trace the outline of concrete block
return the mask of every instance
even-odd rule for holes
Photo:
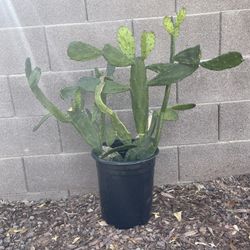
[[[134,31],[137,44],[137,54],[140,55],[140,45],[141,33],[144,31],[152,31],[155,33],[156,37],[156,42],[154,50],[152,51],[147,60],[147,64],[150,64],[162,62],[167,62],[169,61],[170,49],[170,37],[166,32],[163,26],[162,21],[163,23],[163,18],[155,18],[151,19],[137,19],[133,20],[134,27]]]
[[[1,38],[0,43],[0,75],[24,73],[24,66],[26,57],[31,57],[32,63],[40,67],[45,71],[49,70],[49,66],[46,45],[45,36],[43,28],[17,28],[15,29],[6,29],[0,30],[0,34]]]
[[[164,98],[165,88],[164,86],[154,86],[149,88],[149,98],[150,106],[153,107],[161,107],[162,103]],[[176,104],[176,85],[174,84],[172,84],[170,95],[169,104],[170,105]]]
[[[0,119],[0,139],[1,137],[0,146],[0,157],[15,156],[26,155],[41,154],[45,154],[58,153],[61,151],[60,147],[58,131],[56,122],[52,119],[51,119],[41,126],[39,130],[36,133],[32,132],[32,128],[40,121],[41,117],[28,117],[26,118],[10,118]]]
[[[250,163],[249,151],[250,149],[250,142],[236,142],[234,143],[223,143],[203,145],[183,146],[179,149],[180,153],[179,157],[180,161],[180,177],[181,181],[198,181],[207,180],[215,178],[222,176],[229,176],[234,175],[245,174],[250,173],[249,163]]]
[[[95,162],[89,154],[67,154],[63,155],[56,155],[32,157],[25,157],[24,159],[27,175],[28,185],[30,193],[43,192],[52,192],[52,191],[69,189],[72,195],[81,193],[96,192],[98,187]],[[160,156],[157,159],[155,178],[155,184],[160,185],[177,182],[177,148],[167,148],[161,150]]]
[[[196,0],[180,0],[182,1],[177,1],[177,8],[179,9],[184,6],[187,10],[188,14],[195,13],[216,12],[228,10],[245,9],[250,8],[250,2],[247,0],[240,0],[242,1],[234,0],[225,0],[221,1],[215,0],[204,1]]]
[[[175,9],[175,1],[173,0],[168,1],[160,0],[156,2],[152,0],[139,0],[135,1],[131,0],[111,0],[107,1],[97,0],[87,0],[87,6],[88,16],[90,21],[118,20],[131,18],[146,17],[154,17],[168,15],[173,14]]]
[[[178,161],[177,148],[172,147],[174,148],[161,148],[159,154],[156,158],[155,173],[155,185],[157,185],[176,184],[178,180]]]
[[[74,86],[81,76],[90,76],[92,72],[88,71],[82,71],[84,72],[77,71],[79,72],[57,72],[43,73],[39,86],[47,97],[60,108],[66,111],[70,106],[70,100],[62,100],[60,97],[60,90],[67,86]],[[12,93],[13,97],[14,104],[17,116],[35,116],[49,113],[43,107],[40,103],[35,97],[29,87],[25,76],[10,76],[9,80]]]
[[[7,79],[6,77],[0,77],[0,117],[10,117],[14,115],[13,105],[12,104],[10,92],[8,84]]]
[[[56,200],[67,199],[68,197],[68,192],[66,189],[65,191],[61,190],[62,191],[39,192],[31,192],[19,193],[3,195],[0,194],[0,199],[4,200],[5,201],[23,201],[25,202],[30,201],[49,200]]]
[[[170,121],[165,123],[164,126],[160,143],[161,146],[172,145],[190,144],[203,143],[218,142],[218,109],[217,105],[199,105],[194,108],[195,109],[179,112],[179,120],[175,121]]]
[[[219,50],[219,41],[220,23],[220,19],[219,14],[215,13],[216,14],[210,14],[198,15],[188,16],[182,26],[181,25],[180,35],[176,43],[176,53],[187,48],[192,47],[200,44],[202,52],[202,59],[207,59],[212,58],[218,56]]]
[[[0,180],[0,196],[7,194],[19,193],[26,192],[26,187],[24,174],[22,162],[21,158],[11,158],[9,159],[0,159],[0,173],[1,171]]]
[[[20,3],[20,0],[4,0],[0,2],[0,27],[19,27],[41,25],[69,23],[73,23],[84,22],[86,19],[84,1],[78,0],[63,0],[59,1],[55,0],[22,0]]]
[[[67,55],[67,49],[70,42],[75,41],[80,41],[88,43],[98,48],[102,49],[106,43],[116,44],[116,33],[118,29],[121,25],[125,25],[131,27],[131,21],[118,21],[116,22],[94,23],[81,24],[75,25],[59,26],[47,27],[46,29],[48,42],[49,52],[51,60],[51,66],[53,71],[70,70],[75,70],[90,69],[96,67],[106,67],[105,59],[99,59],[86,62],[77,62],[69,59]]]
[[[233,140],[245,140],[250,139],[250,116],[249,112],[250,106],[250,101],[245,101],[247,102],[224,103],[220,105],[220,138],[222,141]]]
[[[61,190],[76,189],[96,187],[97,185],[97,176],[96,171],[95,162],[89,154],[61,154],[59,155],[42,156],[34,157],[25,157],[24,160],[27,176],[28,186],[30,192],[43,192]]]
[[[131,101],[130,92],[128,91],[126,92],[116,94],[108,95],[107,98],[107,105],[113,109],[115,110],[126,109],[131,109]],[[114,74],[114,80],[122,84],[130,84],[130,69],[128,68],[117,68]]]
[[[222,52],[232,51],[238,51],[245,55],[246,55],[250,54],[249,40],[250,38],[250,29],[249,25],[250,19],[250,10],[246,10],[242,11],[236,11],[226,12],[222,14],[222,41],[221,39]]]
[[[82,153],[83,152],[90,152],[91,150],[90,146],[85,143],[83,139],[78,133],[75,129],[71,124],[65,124],[61,123],[59,124],[60,128],[61,138],[62,142],[63,152],[71,153],[72,152]]]
[[[250,99],[250,81],[249,83],[250,74],[249,70],[250,64],[250,60],[246,59],[239,67],[221,72],[210,71],[202,68],[198,69],[193,75],[185,79],[179,83],[178,90],[179,91],[178,95],[180,103],[190,102],[201,103],[207,103],[224,101],[245,100]]]

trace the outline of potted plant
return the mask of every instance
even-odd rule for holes
[[[43,93],[38,85],[41,74],[40,68],[32,69],[30,59],[26,59],[26,75],[30,88],[36,97],[48,112],[34,129],[38,129],[50,116],[54,116],[60,122],[72,124],[82,137],[92,148],[92,155],[97,165],[102,214],[106,222],[118,228],[128,228],[147,223],[150,217],[155,158],[159,151],[158,146],[160,140],[162,127],[166,121],[174,121],[178,119],[178,112],[194,108],[196,104],[179,104],[172,106],[168,105],[171,85],[182,80],[190,75],[201,67],[211,70],[219,71],[238,66],[244,60],[239,52],[230,52],[208,61],[201,61],[201,51],[199,45],[180,52],[176,54],[175,49],[175,42],[179,34],[180,28],[187,14],[183,7],[177,14],[176,18],[166,16],[163,21],[164,27],[171,37],[170,58],[169,63],[159,63],[146,66],[145,60],[154,48],[155,42],[155,36],[153,32],[143,32],[141,36],[141,56],[136,56],[135,40],[131,31],[125,26],[120,27],[117,34],[119,49],[107,43],[103,49],[96,48],[89,44],[78,41],[70,43],[67,53],[70,58],[77,61],[86,61],[104,57],[107,62],[107,68],[105,73],[95,69],[95,77],[83,77],[73,86],[66,87],[60,91],[62,99],[71,98],[71,106],[67,112],[63,112],[50,101]],[[130,91],[131,97],[133,114],[137,135],[133,137],[116,113],[105,103],[107,95],[119,93]],[[163,86],[165,93],[160,110],[149,110],[149,91],[151,86]],[[130,84],[121,84],[115,81],[113,74],[116,67],[130,67]],[[89,93],[94,93],[93,109],[89,110],[84,107],[84,96]],[[155,72],[155,76],[151,79],[147,79],[147,70]]]

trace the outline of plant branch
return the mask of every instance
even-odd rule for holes
[[[165,88],[165,92],[163,101],[160,112],[159,121],[157,126],[156,141],[157,146],[159,143],[162,129],[164,120],[163,117],[164,112],[166,111],[169,100],[171,88],[171,85],[167,85]],[[175,39],[174,35],[171,34],[171,38],[170,55],[170,63],[172,63],[174,62],[175,48]],[[173,17],[171,17],[172,22],[174,22]]]

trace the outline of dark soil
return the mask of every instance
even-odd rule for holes
[[[94,194],[89,194],[79,197],[75,196],[65,201],[14,202],[0,202],[0,250],[4,249],[9,250],[13,249],[18,250],[26,249],[30,250],[43,249],[53,250],[84,249],[90,250],[95,249],[109,249],[113,250],[132,249],[137,250],[148,249],[152,250],[159,249],[213,249],[250,250],[250,175],[219,179],[205,183],[159,187],[155,188],[153,202],[153,213],[151,219],[147,225],[127,230],[119,230],[107,225],[100,217],[99,199]]]

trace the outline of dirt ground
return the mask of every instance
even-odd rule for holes
[[[119,250],[126,249],[140,250],[148,249],[152,250],[159,249],[213,249],[250,250],[250,175],[222,178],[207,182],[184,185],[169,185],[162,187],[154,187],[152,217],[147,225],[127,230],[118,230],[106,224],[100,217],[99,198],[92,194],[81,196],[74,196],[67,200],[30,202],[26,201],[20,202],[8,202],[0,201],[0,249],[12,250],[61,249],[66,250],[71,249],[84,250],[104,249]]]

